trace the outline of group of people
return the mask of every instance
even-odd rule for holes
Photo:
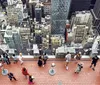
[[[33,82],[34,78],[35,80],[34,76],[30,75],[25,67],[22,68],[22,74],[25,76],[26,80],[28,76],[29,77],[28,80],[28,84],[34,84],[34,80]],[[12,72],[10,72],[7,74],[9,79],[10,79],[10,81],[14,80],[17,81],[17,80]]]
[[[0,63],[4,64],[5,62],[7,65],[11,64],[10,60],[7,53],[2,53],[4,54],[0,55]]]
[[[75,73],[79,73],[83,67],[83,63],[81,61],[80,63],[81,57],[82,59],[81,53],[77,53],[74,57],[75,61],[76,61],[77,67],[75,71]],[[94,72],[95,70],[95,68],[97,63],[99,59],[97,55],[96,54],[93,58],[92,56],[91,62],[92,60],[90,67],[90,69],[91,67]],[[65,63],[66,69],[67,70],[68,70],[68,66],[71,60],[71,58],[72,58],[70,53],[68,51],[66,57],[65,55],[66,61],[66,65]]]
[[[78,54],[75,54],[74,58],[76,65],[77,63],[77,69],[76,67],[75,73],[79,73],[83,67],[83,63],[81,61],[80,63],[81,57],[82,59],[81,53],[76,53]],[[44,67],[48,59],[48,55],[46,53],[42,56],[43,55],[39,56],[38,62],[37,63],[39,67],[43,67],[42,66]],[[25,76],[26,80],[28,76],[28,83],[30,84],[34,84],[34,80],[35,78],[31,75],[30,75],[25,67],[22,68],[22,74]],[[10,60],[7,53],[3,53],[2,56],[0,54],[0,63],[4,64],[5,62],[7,65],[11,64]],[[99,59],[97,55],[96,54],[93,58],[92,56],[92,62],[90,66],[90,69],[91,67],[94,72],[95,70],[95,68],[97,63]],[[23,62],[22,57],[22,53],[20,53],[18,58],[15,54],[12,55],[13,61],[14,59],[14,64],[18,62],[19,60],[22,66]],[[69,69],[68,66],[70,62],[72,57],[70,53],[68,51],[66,57],[65,55],[66,61],[66,65],[65,63],[66,69],[67,71]],[[12,72],[10,72],[7,74],[9,79],[10,79],[10,81],[14,80],[17,81],[17,80]]]
[[[0,63],[3,65],[5,62],[7,65],[11,64],[9,57],[10,56],[6,53],[2,53],[4,54],[0,55]],[[19,60],[22,66],[23,62],[22,57],[22,53],[20,53],[19,56],[17,56],[14,54],[13,53],[12,57],[14,61],[14,64],[18,62]]]
[[[39,56],[38,63],[39,68],[40,67],[43,66],[44,67],[47,61],[48,57],[46,53],[42,56]]]
[[[34,77],[28,73],[27,69],[24,67],[22,69],[22,73],[25,77],[27,79],[28,77],[28,84],[34,84],[34,80],[33,82],[34,78]],[[10,56],[6,53],[2,53],[4,54],[0,55],[0,63],[2,64],[1,68],[4,64],[5,62],[7,65],[11,64],[10,60],[8,56]],[[48,57],[46,53],[42,56],[43,55],[39,56],[38,63],[37,63],[39,67],[43,66],[44,67],[47,61]],[[22,53],[20,53],[19,56],[16,56],[14,53],[12,56],[14,62],[12,63],[17,64],[17,63],[19,60],[21,65],[22,65],[24,61],[23,60]],[[10,81],[14,80],[17,81],[17,80],[13,73],[11,72],[10,72],[7,74],[9,79],[10,79]]]

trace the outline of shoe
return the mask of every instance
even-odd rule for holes
[[[92,67],[91,65],[90,68]]]
[[[20,64],[23,65],[23,63]]]
[[[96,69],[92,68],[93,71],[96,71],[94,70]]]
[[[68,70],[68,67],[66,67],[66,70]]]

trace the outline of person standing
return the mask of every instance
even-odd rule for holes
[[[81,53],[77,53],[74,57],[74,58],[76,61],[77,64],[81,59]]]
[[[4,62],[3,61],[3,59],[1,55],[0,56],[0,63]]]
[[[30,74],[27,72],[27,70],[24,66],[22,69],[22,73],[25,77],[27,80],[27,76]]]
[[[66,57],[65,55],[66,61],[66,65],[65,63],[66,69],[67,70],[68,70],[68,66],[71,59],[71,55],[68,51]]]
[[[19,55],[19,60],[22,66],[23,62],[22,57],[23,59],[22,54],[21,52]]]
[[[43,57],[43,61],[44,61],[43,66],[43,68],[46,63],[48,58],[48,57],[46,53],[45,53]]]
[[[38,66],[41,67],[43,64],[41,56],[40,55],[38,62]]]
[[[16,57],[14,53],[13,56],[12,56],[14,60],[14,64],[18,62],[18,60],[17,55]]]
[[[91,62],[90,69],[91,67],[93,71],[95,71],[95,68],[97,63],[99,59],[97,55],[94,55],[96,56],[92,58],[92,64]],[[92,66],[92,65],[94,65],[93,69]]]
[[[3,53],[3,58],[4,64],[6,62],[8,66],[10,63],[11,63],[9,59],[7,54],[5,53]]]
[[[9,72],[11,73],[8,73],[8,77],[10,80],[11,82],[13,78],[16,82],[17,81],[13,74],[14,73]]]

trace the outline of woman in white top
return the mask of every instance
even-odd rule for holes
[[[22,54],[21,52],[19,55],[19,60],[22,66],[23,62],[22,57],[23,59]]]
[[[66,61],[66,65],[65,63],[66,69],[67,71],[68,69],[68,65],[71,59],[71,55],[68,51],[66,57],[65,55]]]

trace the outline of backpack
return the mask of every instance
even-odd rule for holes
[[[43,57],[44,60],[47,60],[48,58],[47,54],[46,56],[45,54]]]

